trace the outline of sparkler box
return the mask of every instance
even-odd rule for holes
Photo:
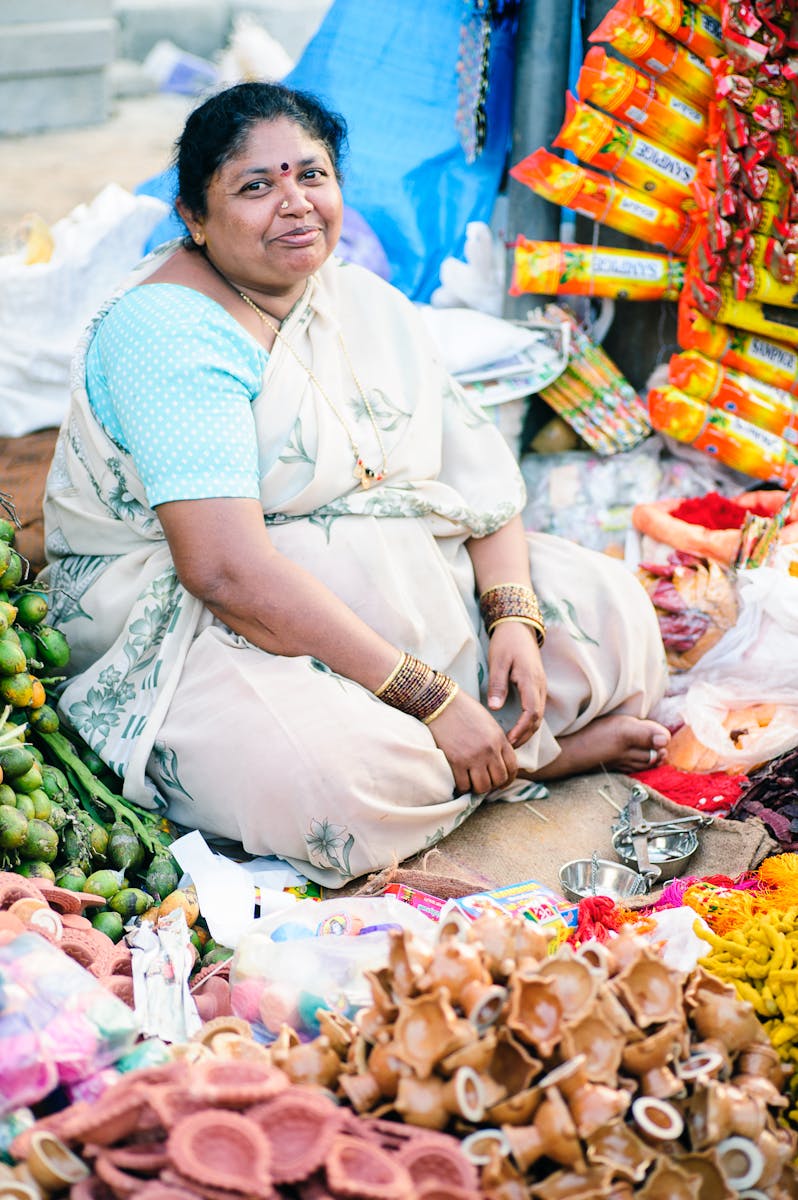
[[[472,894],[449,901],[440,915],[440,920],[454,909],[474,920],[485,912],[500,912],[509,917],[521,917],[539,925],[561,924],[567,927],[575,927],[577,923],[578,904],[571,902],[538,881],[528,880],[503,887]]]

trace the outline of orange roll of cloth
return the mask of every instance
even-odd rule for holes
[[[798,351],[788,344],[712,321],[696,308],[687,289],[683,289],[679,297],[678,312],[678,343],[684,349],[696,349],[725,366],[731,367],[764,382],[798,396]]]
[[[645,138],[630,127],[615,121],[608,115],[576,99],[569,93],[566,97],[566,118],[552,145],[569,150],[579,159],[596,167],[669,206],[689,211],[697,207],[692,188],[698,172],[693,164],[674,152]]]
[[[579,165],[568,162],[541,148],[510,169],[511,176],[551,202],[571,209],[630,236],[658,245],[677,254],[686,254],[699,239],[702,230],[688,214],[672,209],[624,184]]]
[[[605,42],[688,102],[701,108],[706,108],[715,93],[712,73],[704,62],[679,42],[667,35],[650,20],[638,14],[637,0],[617,0],[614,5],[589,37],[590,43]]]
[[[674,386],[711,406],[736,415],[783,438],[794,446],[798,444],[798,398],[783,390],[769,385],[730,367],[726,367],[695,350],[689,350],[672,356],[669,363],[669,382]]]
[[[637,11],[686,47],[694,54],[704,60],[724,53],[721,24],[717,17],[687,0],[637,0]]]
[[[798,482],[798,452],[782,438],[733,415],[714,408],[670,385],[650,389],[647,399],[650,423],[654,429],[707,454],[733,470],[789,488]]]
[[[643,300],[672,300],[678,297],[684,278],[684,261],[650,252],[531,240],[519,235],[515,245],[513,271],[509,294],[576,295]]]
[[[600,47],[594,46],[587,52],[579,74],[577,90],[580,98],[591,103],[630,124],[650,139],[693,161],[706,144],[708,129],[707,115],[703,109],[694,105],[634,67],[611,57]]]

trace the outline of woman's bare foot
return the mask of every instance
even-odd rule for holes
[[[613,715],[597,719],[577,733],[557,739],[562,751],[558,757],[538,771],[529,773],[529,777],[537,780],[556,779],[589,772],[600,767],[621,772],[637,772],[658,764],[663,760],[670,733],[665,727],[656,722],[627,715]]]

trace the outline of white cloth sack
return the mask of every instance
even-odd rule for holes
[[[55,247],[50,262],[25,265],[21,253],[0,257],[0,436],[20,436],[35,430],[60,425],[69,403],[69,365],[80,334],[103,300],[112,293],[139,260],[148,235],[169,210],[165,202],[149,196],[134,196],[116,184],[108,184],[89,205],[80,205],[51,228]]]

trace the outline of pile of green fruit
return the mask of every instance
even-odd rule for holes
[[[120,782],[90,748],[77,737],[64,735],[48,690],[60,683],[71,652],[64,634],[45,622],[50,607],[46,593],[24,583],[27,565],[14,548],[15,520],[0,517],[0,816],[0,869],[47,880],[69,889],[101,895],[108,903],[94,920],[109,936],[120,937],[126,921],[141,915],[176,889],[180,872],[168,849],[175,833],[166,821],[129,803],[120,795]],[[14,510],[0,492],[0,504],[12,518]]]

